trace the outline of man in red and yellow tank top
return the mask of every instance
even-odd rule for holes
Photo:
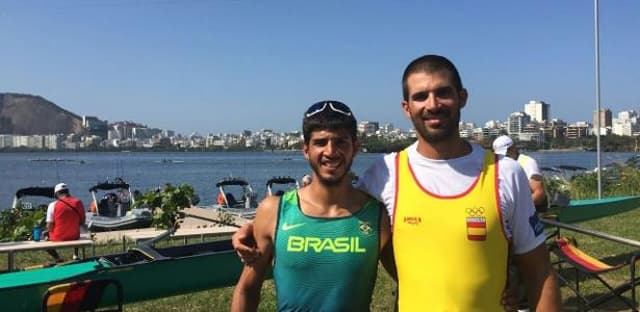
[[[80,226],[85,223],[85,212],[83,204],[79,199],[70,195],[68,187],[65,183],[60,183],[55,186],[54,191],[57,200],[49,204],[46,217],[47,226],[49,233],[49,240],[54,241],[66,241],[79,239],[80,235]],[[63,261],[54,249],[49,249],[49,254],[58,262]],[[77,249],[73,257],[77,257]]]
[[[510,158],[500,157],[462,139],[458,128],[461,110],[465,106],[468,96],[455,66],[445,57],[434,55],[425,55],[411,62],[405,70],[403,77],[403,96],[402,107],[406,117],[412,121],[417,134],[418,141],[400,152],[387,155],[369,168],[362,177],[360,187],[384,202],[392,219],[392,240],[398,275],[399,291],[398,306],[400,311],[501,311],[501,295],[508,282],[507,268],[510,257],[515,262],[527,287],[531,311],[559,311],[561,304],[557,281],[550,264],[543,233],[532,202],[527,179],[521,167]]]

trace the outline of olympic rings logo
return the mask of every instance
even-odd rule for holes
[[[466,212],[469,216],[476,217],[483,216],[485,212],[483,207],[474,207],[470,208],[466,208]]]

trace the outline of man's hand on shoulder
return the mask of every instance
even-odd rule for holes
[[[255,240],[253,236],[253,223],[246,223],[236,231],[232,237],[232,244],[238,256],[242,262],[248,264],[252,264],[260,255],[256,245]]]
[[[265,227],[258,230],[262,231],[273,232],[268,230],[275,228],[275,223],[277,211],[277,206],[279,202],[279,197],[273,196],[269,196],[262,201],[259,206],[253,223],[245,223],[232,237],[232,244],[242,262],[251,265],[262,255],[256,244],[255,234],[260,234],[254,232],[256,222],[259,227]]]

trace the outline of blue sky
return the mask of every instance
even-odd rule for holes
[[[284,1],[110,0],[58,1],[0,0],[0,92],[15,92],[39,95],[79,115],[94,115],[110,121],[131,120],[184,133],[233,132],[266,128],[283,131],[300,129],[302,112],[313,102],[329,98],[343,101],[352,107],[358,119],[393,123],[402,129],[411,127],[400,111],[402,70],[411,60],[423,54],[439,54],[449,57],[457,66],[471,96],[462,116],[463,120],[481,123],[490,119],[504,119],[533,98],[551,103],[551,115],[568,121],[589,120],[595,107],[593,0],[552,1]],[[616,112],[640,107],[640,57],[640,0],[617,0],[600,2],[601,70],[602,105]]]

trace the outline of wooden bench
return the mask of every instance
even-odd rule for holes
[[[16,253],[21,252],[33,251],[38,250],[55,249],[82,248],[82,257],[85,258],[85,248],[92,246],[94,244],[93,240],[84,238],[78,240],[57,242],[47,241],[23,241],[0,243],[0,253],[7,253],[8,257],[8,271],[12,271],[14,267],[14,258]]]
[[[237,231],[238,227],[228,226],[224,226],[220,227],[216,226],[204,228],[180,228],[170,237],[175,238],[183,238],[186,245],[189,238],[199,237],[202,242],[204,241],[204,237],[225,237],[233,235]],[[127,240],[131,241],[136,244],[141,241],[153,238],[164,232],[160,230],[154,230],[152,231],[144,231],[128,233],[124,234],[122,238],[123,242],[123,250],[125,250]]]

